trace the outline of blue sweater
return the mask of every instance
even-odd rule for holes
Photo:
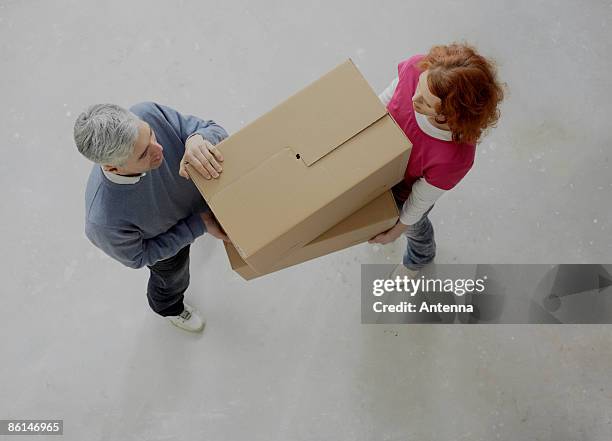
[[[149,124],[155,132],[158,141],[164,148],[164,160],[159,168],[149,171],[135,184],[118,184],[106,178],[99,164],[94,165],[89,177],[85,194],[86,208],[85,233],[91,242],[111,257],[131,268],[139,268],[173,256],[182,248],[191,243],[205,232],[205,227],[199,213],[210,210],[193,182],[178,175],[179,164],[184,154],[186,139],[195,132],[215,145],[228,136],[225,130],[212,120],[206,121],[190,115],[183,115],[169,107],[151,102],[142,102],[131,107],[130,111]]]

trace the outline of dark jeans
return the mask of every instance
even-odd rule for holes
[[[174,256],[157,262],[153,265],[148,267],[150,270],[150,277],[148,283],[147,296],[150,307],[158,314],[162,316],[173,316],[181,314],[184,309],[183,298],[184,300],[184,293],[189,285],[190,276],[189,271],[189,254],[190,244],[183,248]]]
[[[412,270],[418,270],[434,260],[436,249],[436,244],[434,238],[434,233],[433,226],[427,216],[434,205],[432,205],[423,215],[419,221],[414,224],[409,226],[408,230],[404,234],[407,239],[407,248],[403,257],[403,264],[408,268]],[[401,212],[403,204],[402,201],[395,197],[396,204]]]

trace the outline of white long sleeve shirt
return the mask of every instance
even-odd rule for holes
[[[403,205],[400,215],[400,222],[405,225],[412,225],[419,221],[423,215],[446,191],[434,186],[421,177],[412,186],[410,195]],[[430,123],[425,115],[415,112],[416,120],[419,128],[432,137],[447,141],[452,141],[452,136],[451,132],[442,130],[434,126]],[[397,76],[391,83],[378,97],[386,107],[393,96],[399,80]]]

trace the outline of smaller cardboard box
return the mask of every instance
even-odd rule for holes
[[[231,267],[235,271],[246,280],[250,280],[312,259],[362,243],[394,226],[397,221],[399,213],[391,191],[387,191],[380,196],[303,247],[275,263],[272,268],[264,273],[258,273],[245,262],[232,244],[224,243]]]
[[[188,172],[243,260],[259,274],[270,272],[281,259],[289,256],[391,188],[403,179],[411,148],[411,144],[353,63],[348,60],[217,145],[224,157],[223,171],[218,179],[206,180],[189,165]]]

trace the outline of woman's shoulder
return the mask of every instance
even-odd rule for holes
[[[428,136],[425,142],[424,154],[427,158],[427,162],[433,165],[437,165],[452,169],[463,169],[471,167],[475,158],[475,146],[470,144],[463,143],[438,139]]]
[[[401,73],[406,70],[409,69],[416,69],[418,70],[417,64],[426,56],[422,54],[416,54],[418,55],[414,55],[409,58],[404,60],[399,63],[398,68],[399,73]]]
[[[449,190],[455,186],[468,172],[473,167],[475,156],[475,147],[466,144],[450,143],[439,144],[439,148],[435,153],[431,151],[425,162],[424,175],[426,180],[433,185],[442,189]]]

